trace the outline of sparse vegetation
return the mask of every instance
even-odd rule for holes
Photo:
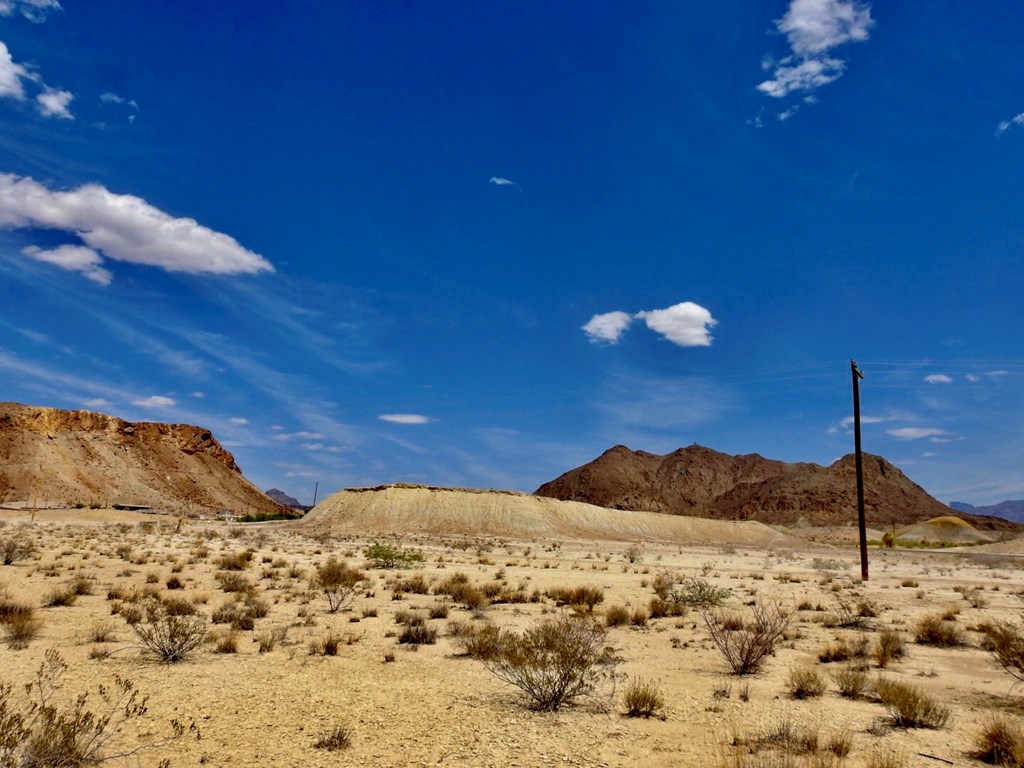
[[[328,604],[328,612],[335,613],[350,606],[360,585],[365,579],[365,575],[362,571],[351,568],[344,562],[331,557],[327,562],[318,567],[314,579],[314,587],[322,592]]]
[[[703,610],[698,611],[704,621],[713,641],[725,658],[735,675],[755,674],[769,655],[773,654],[789,624],[793,612],[773,602],[756,601],[751,607],[752,619],[737,623],[732,615],[718,610]]]
[[[820,674],[810,666],[791,669],[787,677],[786,686],[793,698],[798,699],[814,698],[819,696],[825,691],[825,683]]]
[[[633,678],[627,686],[624,692],[624,702],[627,715],[631,717],[641,717],[648,718],[661,712],[664,707],[664,696],[656,682],[637,678]]]
[[[1019,625],[1005,621],[986,624],[981,627],[986,639],[985,647],[1002,668],[1019,681],[1024,681],[1024,636]]]
[[[921,618],[917,623],[915,629],[915,643],[943,647],[957,647],[965,644],[965,635],[954,622],[941,615],[930,615]]]
[[[894,630],[884,630],[878,634],[875,644],[873,654],[876,665],[880,668],[885,668],[894,660],[902,659],[906,654],[905,643],[900,633]]]
[[[34,546],[24,535],[19,534],[0,537],[0,561],[5,566],[9,566],[30,556],[34,551]]]
[[[1021,768],[1024,764],[1024,733],[1019,725],[1002,716],[992,716],[983,722],[976,736],[974,756],[985,763],[1010,768]]]
[[[390,569],[415,565],[423,561],[423,555],[412,550],[402,548],[392,544],[374,541],[365,549],[364,553],[372,568],[381,569]]]
[[[350,727],[343,725],[337,725],[332,729],[321,735],[314,744],[314,748],[330,751],[337,751],[347,749],[351,746],[352,738],[352,733]]]
[[[206,617],[200,614],[182,615],[168,614],[164,604],[157,600],[150,600],[145,607],[146,620],[131,625],[144,647],[164,662],[172,663],[184,660],[202,644],[206,636],[207,628]]]
[[[941,728],[948,722],[951,713],[948,707],[939,703],[917,686],[903,682],[880,678],[874,686],[880,701],[887,710],[895,726],[906,728]]]

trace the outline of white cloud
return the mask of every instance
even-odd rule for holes
[[[0,0],[0,16],[10,16],[17,12],[30,21],[37,23],[45,22],[48,12],[63,10],[58,0]]]
[[[433,420],[428,417],[417,414],[394,413],[390,414],[382,414],[378,416],[378,420],[396,424],[417,425],[427,424]]]
[[[931,384],[943,384],[952,383],[952,378],[945,374],[930,374],[925,377],[924,381]]]
[[[323,450],[325,446],[321,443],[304,443],[299,445],[302,449],[310,451],[318,451]]]
[[[191,393],[191,396],[198,399],[201,399],[205,397],[205,393],[204,393],[200,391],[195,391]]]
[[[53,191],[30,178],[0,173],[0,228],[32,228],[61,230],[77,236],[95,253],[111,259],[162,268],[168,271],[215,274],[252,274],[273,270],[273,266],[261,256],[244,248],[233,238],[200,225],[193,219],[173,217],[137,197],[113,193],[98,184],[88,184],[69,191]]]
[[[68,106],[75,96],[69,91],[46,88],[42,93],[36,96],[36,102],[38,103],[40,112],[44,117],[57,117],[63,119],[74,119],[68,108]]]
[[[1000,136],[1013,126],[1024,126],[1024,113],[1020,113],[1012,118],[1001,122],[997,125],[996,135]]]
[[[506,178],[494,176],[490,178],[489,183],[499,186],[511,186],[521,190],[520,185],[516,182]]]
[[[882,423],[891,420],[891,419],[887,417],[869,416],[861,415],[861,424],[871,424]],[[847,416],[840,420],[839,426],[846,428],[853,426],[854,422],[854,416]]]
[[[934,438],[950,434],[944,430],[935,428],[913,427],[894,428],[886,431],[887,434],[899,440],[912,440],[926,438]]]
[[[144,398],[133,401],[133,405],[146,408],[167,408],[175,405],[175,399],[163,396],[156,395]]]
[[[100,101],[104,103],[126,105],[138,109],[138,103],[134,100],[130,100],[111,92],[105,92],[100,95]]]
[[[692,302],[683,302],[667,308],[636,313],[636,318],[644,320],[650,329],[664,336],[670,341],[680,346],[711,346],[712,340],[709,331],[717,322],[708,310]]]
[[[297,439],[315,441],[324,439],[324,434],[318,432],[306,431],[299,431],[294,433],[283,433],[275,435],[272,439],[281,442],[288,442]]]
[[[83,401],[83,405],[89,408],[103,408],[108,407],[112,404],[107,400],[103,398],[91,398]]]
[[[80,272],[88,279],[101,285],[109,285],[112,279],[111,273],[102,267],[102,257],[93,249],[85,246],[69,245],[64,245],[48,250],[44,250],[34,246],[29,246],[21,250],[23,254],[35,260],[51,264],[66,270]]]
[[[1006,370],[994,370],[987,373],[991,377],[1005,376],[1010,373]]]
[[[834,49],[845,44],[867,41],[873,23],[869,4],[857,0],[792,0],[785,15],[775,23],[776,30],[786,35],[791,54],[777,62],[768,61],[765,69],[773,69],[772,78],[757,85],[760,91],[774,98],[781,98],[798,91],[812,91],[839,78],[845,69],[845,61],[828,54]]]
[[[606,313],[594,315],[581,329],[589,336],[592,343],[600,343],[605,342],[613,344],[617,343],[620,337],[633,321],[633,316],[620,310]]]
[[[296,477],[307,478],[311,478],[315,477],[315,473],[311,471],[289,471],[285,473],[286,477],[292,478]]]
[[[8,97],[23,101],[25,97],[22,78],[29,76],[23,65],[15,63],[6,45],[0,41],[0,97]]]
[[[981,380],[981,376],[974,374],[966,374],[965,377],[968,381],[972,382],[976,382]]]
[[[230,423],[238,425],[245,425],[249,424],[248,419],[241,417],[233,417],[229,419]]]

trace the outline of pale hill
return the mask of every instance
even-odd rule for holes
[[[279,514],[289,512],[246,480],[231,453],[222,447],[209,431],[198,426],[144,422],[133,423],[99,413],[27,406],[14,403],[0,403],[0,503],[97,504],[106,506],[113,504],[142,505],[177,513],[200,513],[225,510],[240,514]]]
[[[896,539],[947,544],[974,544],[989,543],[995,540],[994,536],[979,530],[962,519],[952,516],[943,516],[904,527],[896,531]]]
[[[300,521],[290,524],[312,533],[415,534],[489,536],[522,539],[597,539],[623,541],[658,541],[715,545],[740,545],[767,546],[792,542],[791,538],[757,522],[733,523],[696,518],[668,516],[654,513],[613,510],[576,502],[565,502],[517,492],[443,488],[415,485],[397,484],[367,488],[355,488],[339,491],[318,504]]]
[[[591,503],[612,508],[653,511],[734,520],[756,520],[769,524],[796,525],[846,525],[857,518],[854,456],[846,456],[827,467],[809,463],[786,463],[752,455],[733,456],[695,445],[661,456],[618,446],[607,450],[602,456],[541,486],[535,493],[540,496]],[[949,515],[954,511],[935,499],[882,457],[864,453],[865,507],[868,526],[883,529]],[[1014,531],[1018,526],[999,518],[962,514],[978,528]]]

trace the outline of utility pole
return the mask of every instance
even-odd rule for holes
[[[869,581],[867,546],[863,478],[863,471],[861,445],[859,380],[863,378],[863,374],[858,368],[856,361],[850,360],[851,367],[854,415],[855,459],[858,512],[859,540],[862,581]]]
[[[315,486],[313,498],[313,506],[317,505],[316,504],[317,497],[318,493],[318,481],[316,481]]]

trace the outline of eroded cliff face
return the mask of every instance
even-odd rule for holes
[[[246,480],[231,453],[220,444],[209,430],[193,425],[127,421],[100,413],[0,403],[0,502],[35,502],[55,504],[141,504],[177,513],[200,514],[224,509],[237,514],[279,513],[287,511]]]

